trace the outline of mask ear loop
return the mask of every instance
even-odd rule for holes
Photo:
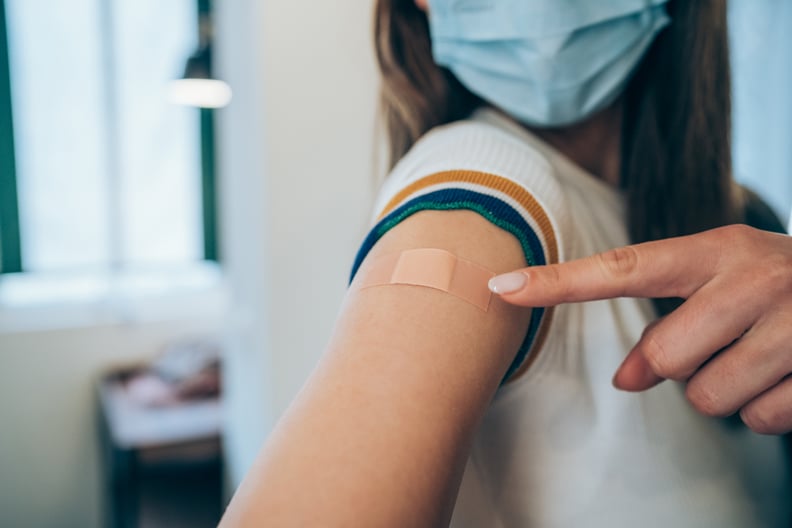
[[[472,262],[460,258],[448,251],[434,248],[420,248],[380,256],[373,259],[367,266],[358,283],[360,289],[389,285],[411,285],[431,288],[447,293],[475,306],[486,313],[489,308],[492,294],[488,287],[488,281],[497,274]]]

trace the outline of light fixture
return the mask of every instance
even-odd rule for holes
[[[212,73],[211,29],[208,15],[200,15],[200,29],[199,48],[187,61],[182,78],[170,82],[169,88],[168,99],[171,103],[175,104],[205,108],[221,108],[230,103],[232,96],[232,91],[229,85],[223,81],[213,78]]]

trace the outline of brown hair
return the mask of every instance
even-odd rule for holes
[[[414,0],[378,0],[375,18],[375,38],[376,52],[382,79],[380,96],[381,102],[381,111],[389,142],[389,166],[393,166],[409,149],[417,139],[432,127],[464,118],[484,103],[461,85],[447,69],[439,67],[433,61],[426,14],[416,6]]]
[[[731,89],[725,0],[669,1],[667,7],[672,23],[659,34],[624,93],[621,180],[628,202],[628,225],[632,242],[639,242],[686,234],[741,221],[740,194],[732,179],[731,160]],[[378,0],[375,21],[376,50],[382,77],[381,100],[382,114],[389,139],[390,165],[394,164],[422,134],[435,126],[464,118],[484,103],[461,85],[449,71],[436,65],[432,59],[427,17],[411,0]],[[660,302],[657,307],[665,314],[672,305]]]

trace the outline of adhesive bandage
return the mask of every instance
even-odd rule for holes
[[[419,248],[384,255],[374,258],[361,278],[360,289],[388,285],[408,285],[421,286],[443,291],[474,305],[484,311],[488,311],[492,294],[488,288],[488,281],[497,274],[467,260],[462,259],[447,251],[433,248]]]

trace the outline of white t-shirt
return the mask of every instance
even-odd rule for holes
[[[456,528],[541,527],[741,527],[785,526],[789,523],[792,499],[788,463],[780,437],[755,435],[736,419],[712,419],[696,413],[685,399],[683,385],[668,381],[646,392],[635,394],[617,391],[610,383],[614,372],[655,314],[649,301],[642,299],[615,299],[535,310],[524,343],[476,434],[451,524]],[[532,134],[494,110],[483,109],[467,120],[436,128],[425,135],[397,165],[381,189],[375,210],[374,225],[356,260],[353,274],[371,248],[385,232],[415,212],[428,209],[472,209],[519,239],[529,264],[551,263],[578,258],[628,244],[624,199],[619,191],[588,174]]]

